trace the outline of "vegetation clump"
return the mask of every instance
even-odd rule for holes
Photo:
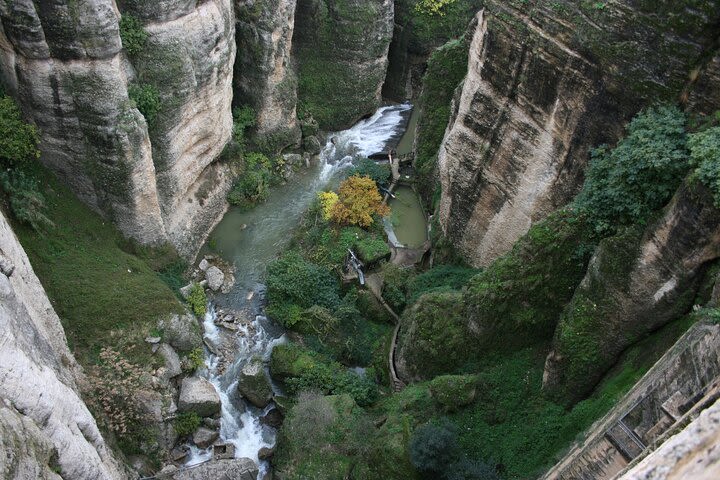
[[[690,135],[688,141],[691,164],[695,169],[694,174],[699,181],[712,191],[714,198],[716,207],[720,208],[720,127],[712,127],[700,132]]]
[[[123,47],[129,55],[136,55],[142,52],[147,42],[148,34],[145,30],[141,21],[132,15],[124,14],[120,20],[120,35]]]
[[[188,296],[187,301],[191,308],[193,312],[198,318],[202,318],[205,316],[207,309],[207,296],[204,288],[199,284],[195,283],[192,287]]]
[[[618,226],[643,224],[652,213],[665,205],[681,183],[690,166],[687,147],[686,116],[675,106],[658,106],[647,109],[636,116],[627,127],[627,135],[612,149],[605,145],[593,150],[583,189],[576,201],[578,208],[587,213],[597,232],[605,235],[613,233]]]
[[[369,177],[378,185],[386,185],[390,181],[391,175],[390,164],[381,164],[366,158],[360,160],[357,164],[350,169],[348,176]]]
[[[161,103],[159,90],[153,84],[131,84],[128,89],[128,94],[130,98],[146,120],[149,128],[152,128],[155,124],[162,105]]]
[[[181,437],[185,437],[193,434],[200,426],[202,420],[196,412],[183,412],[178,415],[173,422],[176,433]]]
[[[375,181],[368,177],[351,176],[340,184],[338,195],[338,200],[332,208],[331,219],[341,225],[357,225],[361,227],[368,227],[374,223],[373,215],[389,216],[390,208],[382,202],[382,198],[379,193]]]

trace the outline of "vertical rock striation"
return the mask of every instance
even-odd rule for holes
[[[90,480],[126,478],[104,441],[91,414],[86,407],[78,391],[78,381],[82,379],[82,372],[67,347],[63,329],[23,250],[2,214],[0,212],[0,400],[0,478],[29,478],[57,479],[61,478]]]
[[[644,232],[634,229],[602,241],[589,266],[585,277],[562,315],[554,337],[552,349],[547,358],[543,386],[552,396],[564,403],[573,403],[583,398],[597,383],[625,349],[646,335],[686,312],[692,307],[702,277],[709,263],[720,257],[720,211],[714,205],[712,195],[696,182],[682,186],[661,217]]]
[[[468,71],[461,93],[457,97],[439,156],[441,185],[440,222],[443,232],[474,266],[485,266],[507,251],[530,226],[570,200],[580,187],[589,149],[601,143],[615,141],[621,134],[622,123],[645,105],[656,100],[678,99],[687,87],[690,73],[709,60],[707,53],[718,34],[716,26],[720,18],[718,2],[689,1],[684,7],[633,2],[592,3],[524,1],[500,2],[489,0],[479,16],[470,51]],[[700,68],[695,75],[712,74],[713,68]]]
[[[299,142],[300,131],[296,113],[297,97],[297,80],[291,65],[291,49],[295,18],[296,0],[275,0],[271,1],[247,0],[235,0],[236,20],[237,57],[235,67],[234,85],[236,94],[235,103],[253,106],[257,114],[256,136],[260,138],[272,149],[279,149]]]
[[[149,4],[132,0],[118,2],[123,13],[130,13],[143,22],[149,37],[144,47],[129,59],[121,47],[118,8],[112,0],[37,2],[22,0],[0,4],[0,58],[3,82],[18,99],[24,111],[40,129],[42,161],[68,183],[82,200],[114,222],[127,236],[148,244],[171,241],[184,256],[192,257],[203,238],[224,211],[224,196],[230,184],[223,167],[214,163],[231,133],[232,68],[235,54],[234,22],[230,0],[213,0],[199,3],[193,0],[165,0]],[[131,81],[153,86],[159,91],[160,113],[150,128],[127,94]]]
[[[379,105],[388,63],[388,52],[393,33],[394,4],[393,0],[298,0],[293,46],[299,72],[299,96],[302,114],[311,114],[325,130],[337,130],[349,127],[360,118],[373,112]]]

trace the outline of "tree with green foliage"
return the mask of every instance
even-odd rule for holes
[[[644,223],[651,213],[662,207],[668,202],[682,181],[689,168],[685,115],[676,106],[658,106],[647,109],[636,116],[627,127],[627,134],[614,149],[604,145],[593,151],[584,186],[575,202],[580,210],[587,213],[596,230],[602,234],[612,234],[618,226]]]
[[[409,448],[411,463],[427,478],[443,478],[448,467],[457,459],[459,448],[456,427],[445,419],[437,424],[429,423],[419,427],[413,433]]]
[[[720,209],[720,127],[713,127],[689,136],[688,144],[691,162],[695,170],[694,174],[698,180],[710,189],[714,196],[716,206]]]
[[[3,168],[16,167],[27,163],[33,159],[39,158],[40,153],[37,147],[39,139],[38,133],[36,127],[24,121],[17,105],[13,99],[7,96],[2,96],[0,99],[0,160]]]
[[[419,12],[430,15],[439,15],[441,16],[445,15],[444,10],[445,7],[455,2],[457,0],[421,0],[415,5],[415,9]]]
[[[228,200],[231,204],[247,208],[251,207],[258,203],[266,200],[268,196],[272,177],[272,165],[268,157],[261,153],[249,153],[244,156],[244,169],[234,184],[228,195]]]
[[[370,178],[376,182],[379,185],[387,184],[389,182],[391,175],[391,170],[389,164],[380,164],[370,159],[365,158],[360,160],[357,164],[350,169],[348,176],[356,176],[360,177],[365,176]]]
[[[121,18],[119,28],[120,26],[120,35],[123,47],[129,55],[135,55],[141,52],[144,48],[147,42],[148,34],[145,30],[141,21],[132,15],[124,14]]]

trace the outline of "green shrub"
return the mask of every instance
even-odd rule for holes
[[[264,154],[258,153],[251,153],[244,156],[244,162],[245,166],[244,170],[234,184],[228,195],[228,201],[234,205],[249,208],[260,202],[265,201],[269,194],[269,190],[272,177],[272,166],[271,162]]]
[[[456,427],[446,420],[436,424],[428,423],[416,429],[413,433],[410,443],[410,459],[414,467],[428,478],[442,478],[450,465],[457,459],[459,452]]]
[[[141,52],[144,48],[147,42],[148,34],[143,27],[143,25],[136,17],[126,14],[121,16],[120,25],[120,35],[123,47],[129,55],[135,55]]]
[[[201,419],[196,412],[186,412],[178,414],[174,421],[174,427],[177,434],[181,437],[185,437],[193,434],[201,425]]]
[[[17,105],[13,99],[3,95],[0,99],[0,164],[3,168],[16,167],[27,163],[33,159],[39,158],[40,153],[37,147],[39,139],[36,127],[25,122]]]
[[[205,362],[204,353],[203,349],[198,347],[192,350],[188,355],[188,360],[191,371],[195,371],[199,369],[204,366]]]
[[[410,279],[407,285],[408,295],[408,303],[414,303],[422,294],[433,291],[441,291],[458,290],[465,286],[471,278],[481,271],[473,268],[453,265],[439,265]]]
[[[593,151],[584,186],[576,201],[579,208],[588,214],[596,230],[603,234],[612,234],[618,226],[644,223],[651,213],[665,205],[677,189],[689,168],[685,115],[675,106],[658,106],[639,113],[627,126],[627,134],[614,149],[602,145]]]
[[[193,286],[187,299],[187,301],[191,308],[193,312],[197,317],[202,319],[205,315],[207,310],[207,298],[206,293],[204,289],[201,285],[196,283]]]
[[[233,127],[232,131],[233,139],[238,145],[244,148],[246,144],[246,135],[248,129],[256,125],[256,113],[250,106],[243,106],[238,108],[234,108],[232,112],[233,116]]]
[[[382,295],[385,300],[393,309],[398,314],[404,310],[407,304],[407,287],[410,280],[414,274],[412,270],[400,267],[393,264],[388,263],[383,266],[382,271],[384,283],[382,291]]]
[[[689,136],[688,145],[690,152],[690,157],[692,165],[696,168],[695,174],[700,181],[712,191],[715,199],[715,205],[720,209],[720,127],[713,127],[701,132],[693,134]]]
[[[366,176],[371,178],[379,185],[387,184],[389,182],[391,175],[390,164],[380,164],[370,159],[361,159],[358,163],[349,170],[348,176]]]
[[[295,394],[304,391],[317,391],[332,395],[347,394],[353,397],[359,405],[370,405],[377,399],[377,388],[369,375],[362,377],[350,371],[339,363],[331,361],[325,356],[306,348],[293,344],[277,345],[272,352],[270,368],[273,377],[284,380],[290,393]]]
[[[472,403],[475,399],[477,388],[477,377],[473,375],[444,375],[435,378],[430,382],[429,387],[432,396],[441,406],[446,411],[454,411],[459,409]]]
[[[154,126],[161,108],[161,103],[159,90],[154,85],[148,84],[131,84],[128,89],[129,98],[133,101],[138,109],[145,118],[149,128]]]
[[[374,263],[390,256],[391,252],[385,240],[375,236],[371,236],[360,240],[355,245],[359,258],[366,264]]]
[[[445,474],[445,480],[499,480],[500,478],[495,468],[485,463],[478,461],[474,461],[467,459],[461,459],[461,460],[449,466]]]
[[[31,174],[25,173],[25,171],[20,169],[9,169],[4,171],[0,171],[0,185],[4,191],[8,194],[11,210],[16,219],[30,226],[37,231],[54,226],[53,222],[46,216],[46,200],[39,188],[39,181]]]
[[[266,280],[269,301],[268,314],[288,328],[292,328],[300,319],[290,315],[294,306],[295,310],[304,310],[317,305],[333,311],[340,303],[339,290],[337,282],[327,270],[305,260],[295,251],[290,251],[274,262],[269,265]]]

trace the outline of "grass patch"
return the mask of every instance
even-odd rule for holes
[[[49,172],[43,171],[40,177],[44,179],[42,192],[47,201],[47,215],[55,227],[44,233],[39,233],[23,223],[12,225],[63,324],[71,348],[82,364],[94,363],[102,346],[112,346],[130,357],[149,357],[149,349],[141,344],[144,333],[154,327],[158,317],[173,312],[182,312],[183,308],[171,289],[150,266],[146,261],[126,251],[127,242],[109,221],[103,219],[83,204]]]

